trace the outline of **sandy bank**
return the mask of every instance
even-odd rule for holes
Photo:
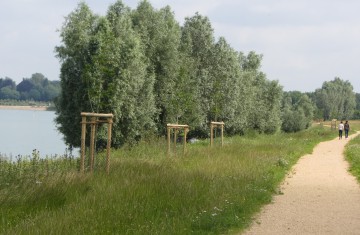
[[[0,105],[0,109],[3,110],[25,110],[42,111],[46,111],[48,107],[46,106],[14,106]]]

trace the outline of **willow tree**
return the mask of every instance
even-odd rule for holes
[[[286,132],[296,132],[310,127],[314,116],[314,105],[311,100],[307,95],[302,93],[298,91],[294,91],[290,92],[284,92],[282,102],[282,124],[281,129]]]
[[[84,111],[91,110],[91,106],[87,91],[87,84],[83,80],[85,67],[91,62],[91,57],[94,52],[89,45],[92,37],[95,23],[98,19],[85,3],[80,3],[77,8],[66,17],[63,25],[60,31],[60,35],[62,42],[61,46],[56,47],[57,56],[61,64],[61,71],[60,75],[61,83],[61,93],[56,102],[56,122],[61,133],[63,133],[66,144],[73,146],[80,146],[80,136],[81,130],[80,123],[81,121],[80,112]]]
[[[239,98],[239,85],[238,80],[240,76],[240,67],[238,61],[238,53],[232,49],[222,36],[214,46],[212,53],[211,62],[212,66],[210,71],[211,81],[211,91],[209,95],[209,107],[208,119],[215,121],[224,121],[227,123],[226,128],[231,128],[235,124],[237,103],[240,102]]]
[[[198,117],[201,120],[196,128],[199,134],[204,135],[208,132],[208,124],[210,120],[210,107],[212,87],[213,82],[211,75],[212,59],[212,54],[215,45],[215,41],[211,24],[208,18],[196,13],[195,15],[189,18],[185,18],[185,22],[182,28],[181,43],[181,49],[187,58],[191,60],[193,64],[192,68],[194,69],[192,78],[197,91],[194,98],[197,100],[199,108]]]
[[[154,93],[156,104],[158,111],[157,119],[159,132],[164,134],[165,128],[165,124],[171,122],[178,122],[182,115],[183,107],[177,107],[178,100],[172,99],[179,93],[175,90],[181,87],[180,80],[178,80],[180,69],[182,63],[179,51],[180,43],[180,36],[181,32],[179,23],[175,19],[174,15],[169,6],[163,8],[159,10],[154,9],[148,1],[142,1],[132,13],[132,18],[134,30],[139,34],[144,48],[145,55],[148,61],[147,71],[150,76],[154,75],[155,79],[154,88]]]
[[[260,71],[262,56],[251,51],[248,55],[243,57],[241,63],[245,75],[250,80],[251,88],[248,92],[249,96],[248,98],[251,109],[248,114],[248,128],[254,129],[262,133],[273,133],[279,130],[281,125],[281,108],[282,88],[277,81],[271,81],[267,79],[265,74]]]
[[[353,91],[353,87],[349,81],[344,81],[337,77],[333,80],[324,82],[321,89],[317,89],[315,92],[315,97],[317,108],[323,111],[323,119],[327,120],[335,118],[340,120],[341,119],[347,119],[351,118],[356,106],[355,95]]]
[[[140,40],[132,29],[130,11],[119,1],[110,6],[106,17],[94,16],[85,3],[81,3],[75,11],[70,14],[61,31],[63,45],[57,47],[58,56],[62,62],[61,75],[62,93],[57,104],[57,112],[58,116],[56,120],[59,126],[59,130],[65,135],[66,142],[73,146],[79,146],[80,135],[79,126],[80,111],[95,112],[110,112],[115,114],[112,142],[114,146],[119,146],[127,142],[133,142],[139,139],[149,131],[154,130],[153,116],[155,112],[153,93],[153,78],[146,75],[146,59],[143,54]],[[76,51],[77,47],[84,50],[84,57],[80,51]],[[83,32],[80,36],[78,32]]]

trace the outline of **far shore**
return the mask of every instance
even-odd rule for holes
[[[48,108],[48,106],[16,106],[4,105],[0,105],[0,109],[3,110],[24,110],[41,111],[46,111]]]

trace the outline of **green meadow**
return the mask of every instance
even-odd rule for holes
[[[213,147],[209,147],[209,140],[203,140],[187,145],[186,154],[182,152],[182,145],[178,143],[176,154],[166,155],[166,140],[162,138],[140,143],[132,148],[127,146],[111,152],[110,174],[105,173],[103,161],[99,160],[93,173],[88,172],[84,174],[79,173],[79,159],[70,156],[54,159],[42,159],[37,152],[26,158],[20,158],[13,162],[2,160],[0,164],[0,234],[228,234],[241,231],[249,225],[254,215],[265,204],[269,203],[273,195],[281,193],[278,186],[298,159],[305,154],[311,153],[316,143],[337,137],[337,132],[326,126],[317,125],[307,130],[290,134],[262,135],[248,132],[245,136],[225,137],[223,148],[217,138]],[[347,151],[354,158],[360,159],[359,148],[360,138],[352,140]],[[358,163],[353,167],[360,170],[360,160],[351,160]],[[100,153],[95,156],[99,159],[104,158],[105,153]]]

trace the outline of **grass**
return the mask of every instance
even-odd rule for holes
[[[350,167],[349,171],[357,178],[358,182],[360,182],[360,136],[357,136],[357,137],[351,140],[347,145],[345,151],[346,160],[350,163]],[[351,129],[356,130],[360,130],[360,121],[351,121],[350,124]]]
[[[132,148],[125,147],[112,152],[110,175],[105,174],[101,164],[93,174],[77,174],[78,160],[71,158],[40,160],[35,153],[35,160],[20,160],[14,163],[0,162],[0,233],[5,234],[221,234],[240,231],[248,226],[253,215],[265,204],[270,202],[273,194],[279,193],[278,185],[294,163],[303,155],[311,152],[314,146],[321,141],[328,140],[336,137],[337,133],[326,127],[317,126],[302,132],[290,134],[262,135],[251,133],[246,136],[225,138],[224,148],[217,142],[213,148],[209,147],[208,141],[200,141],[195,144],[188,144],[186,154],[182,154],[182,146],[178,146],[177,155],[166,157],[166,141],[161,139],[142,143]]]

